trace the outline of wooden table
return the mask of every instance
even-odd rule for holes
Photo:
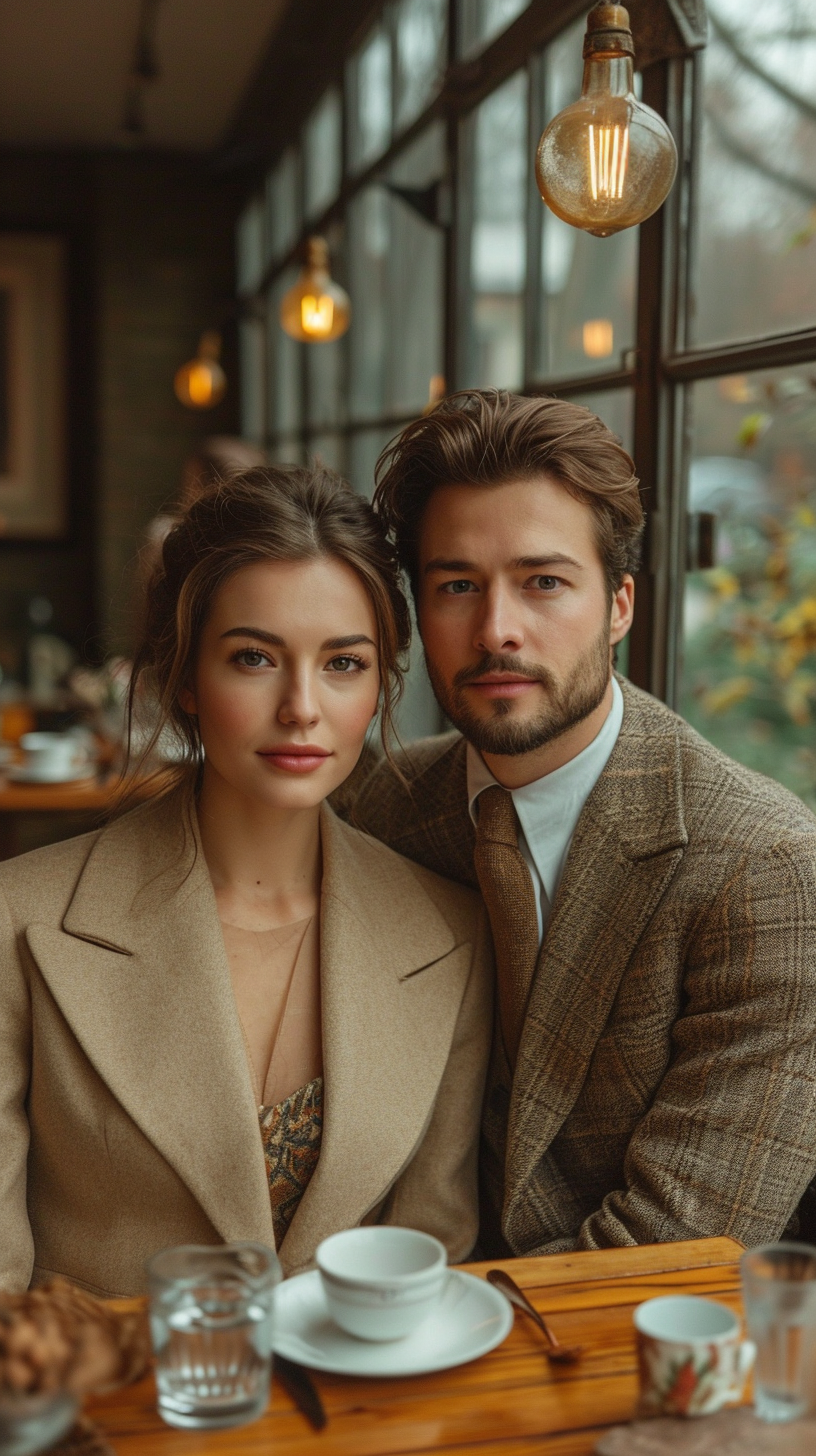
[[[636,1363],[632,1313],[636,1304],[656,1295],[682,1291],[713,1297],[740,1312],[738,1260],[743,1248],[733,1240],[719,1239],[510,1261],[504,1264],[535,1305],[552,1318],[554,1332],[567,1344],[584,1343],[585,1356],[576,1366],[551,1366],[542,1353],[542,1338],[521,1314],[504,1344],[481,1360],[431,1376],[381,1380],[314,1375],[330,1421],[323,1433],[314,1432],[275,1381],[268,1410],[262,1420],[234,1430],[209,1433],[183,1431],[166,1426],[156,1414],[153,1378],[90,1404],[88,1412],[101,1426],[119,1456],[298,1456],[405,1456],[413,1452],[446,1451],[462,1456],[588,1456],[603,1429],[632,1417],[636,1401]],[[480,1276],[493,1264],[463,1265]]]
[[[16,783],[0,775],[0,861],[54,840],[69,837],[95,827],[115,806],[120,788],[119,774],[111,774],[105,778],[94,777],[65,784]],[[143,798],[155,790],[155,781],[148,778],[135,788],[135,798]]]

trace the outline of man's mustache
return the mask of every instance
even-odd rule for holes
[[[461,687],[490,673],[503,672],[547,685],[552,685],[552,676],[548,669],[540,665],[529,664],[516,657],[501,655],[485,654],[479,662],[473,666],[462,669],[455,674],[453,680],[453,687]]]

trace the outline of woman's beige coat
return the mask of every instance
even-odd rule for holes
[[[174,797],[140,808],[102,830],[0,864],[0,1286],[18,1290],[57,1272],[100,1294],[133,1294],[145,1288],[144,1261],[166,1245],[243,1240],[275,1242],[257,1114],[213,891],[201,848]],[[321,968],[325,1095],[323,1140],[319,1164],[279,1251],[286,1273],[306,1266],[322,1237],[362,1221],[386,1220],[432,1231],[446,1243],[452,1259],[466,1257],[477,1235],[476,1162],[481,1099],[491,1031],[489,935],[473,892],[438,878],[342,823],[326,808],[321,819],[324,872],[321,908]]]

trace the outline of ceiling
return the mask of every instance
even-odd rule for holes
[[[0,146],[106,148],[123,145],[122,121],[143,0],[0,0]],[[154,0],[157,9],[153,31],[160,76],[143,89],[144,141],[148,146],[191,151],[209,151],[223,140],[290,0]]]

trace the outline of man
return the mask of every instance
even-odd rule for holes
[[[354,820],[413,860],[483,890],[496,948],[499,1016],[484,1118],[485,1253],[519,1255],[726,1235],[752,1245],[780,1236],[816,1169],[816,821],[794,795],[723,756],[667,708],[612,673],[613,652],[631,624],[642,515],[632,461],[599,419],[573,403],[475,391],[454,395],[399,436],[380,461],[376,502],[390,524],[414,594],[428,669],[439,703],[457,731],[410,746],[397,772],[384,761],[363,785]]]

